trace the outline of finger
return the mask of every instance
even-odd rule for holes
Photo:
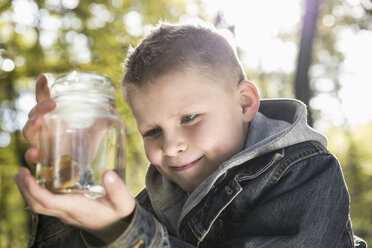
[[[56,216],[60,214],[54,207],[54,195],[46,189],[40,186],[27,168],[21,168],[18,174],[16,175],[15,180],[21,194],[23,198],[28,204],[31,209],[35,212],[41,214]]]
[[[26,123],[22,131],[22,133],[25,138],[29,143],[32,146],[37,146],[39,139],[40,130],[43,122],[42,117],[41,115],[35,115],[29,119]]]
[[[24,191],[22,186],[21,185],[21,178],[20,180],[21,175],[19,175],[23,172],[20,171],[24,168],[21,168],[19,172],[18,173],[18,174],[16,174],[14,179],[21,195],[22,195],[22,198],[28,203],[26,196],[25,196],[23,191]]]
[[[50,93],[47,81],[47,77],[46,79],[45,75],[40,75],[36,83],[36,98],[37,102],[43,101],[49,98],[50,98]]]
[[[40,161],[41,157],[40,151],[35,147],[31,147],[26,151],[25,158],[28,163],[34,165]]]
[[[33,198],[29,192],[34,190],[35,186],[32,181],[36,182],[35,179],[29,177],[31,176],[32,177],[28,169],[24,168],[21,168],[15,178],[16,183],[23,198],[27,203],[31,209],[38,213],[42,213],[43,212],[38,210],[42,207]]]
[[[35,186],[33,183],[34,180],[36,184],[37,184],[35,180],[31,175],[30,171],[26,168],[24,168],[24,167],[20,169],[18,174],[16,175],[15,180],[21,194],[24,199],[28,204],[30,207],[35,205],[35,201],[34,200],[31,196],[29,192],[34,190]]]
[[[133,211],[135,207],[135,202],[133,198],[130,194],[126,186],[119,176],[113,171],[106,171],[103,176],[103,184],[109,198],[114,209],[122,215],[122,217],[126,217],[130,215]]]
[[[43,115],[51,111],[55,108],[56,105],[54,100],[49,98],[46,99],[41,101],[40,100],[36,106],[32,109],[31,110],[28,115],[29,118],[32,118],[34,115],[39,114]]]

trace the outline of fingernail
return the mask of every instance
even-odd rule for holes
[[[110,171],[108,173],[107,171],[106,178],[107,182],[112,184],[113,183],[116,181],[117,177],[115,173],[116,172]]]
[[[42,87],[46,85],[47,80],[45,75],[43,74],[39,76],[38,79],[38,80],[42,80],[40,82],[40,86],[42,86]]]

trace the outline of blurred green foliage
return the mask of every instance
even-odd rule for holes
[[[25,210],[25,205],[14,182],[13,178],[19,168],[19,163],[15,156],[15,153],[10,151],[14,150],[14,144],[10,143],[7,149],[0,149],[0,222],[0,247],[25,247],[25,241],[28,239],[29,231],[27,227],[29,220],[27,213]]]
[[[34,88],[37,76],[43,73],[49,73],[53,76],[74,70],[94,71],[108,75],[117,87],[117,107],[119,115],[125,120],[127,127],[127,172],[126,181],[132,194],[138,193],[144,185],[144,176],[148,163],[144,155],[142,141],[136,129],[136,124],[120,92],[120,83],[125,71],[122,67],[128,48],[135,45],[149,27],[156,24],[160,19],[172,22],[187,18],[187,6],[192,1],[182,0],[97,0],[93,1],[73,0],[68,1],[56,0],[16,0],[12,1],[0,0],[0,187],[0,247],[26,247],[30,224],[30,217],[25,210],[26,206],[18,191],[13,179],[20,166],[26,166],[33,170],[33,166],[27,165],[24,156],[28,146],[20,131],[27,117],[27,113],[36,102],[28,100],[34,97]],[[343,127],[334,127],[327,132],[330,143],[330,150],[336,154],[342,165],[351,196],[351,213],[355,233],[372,243],[372,214],[370,210],[372,199],[372,152],[370,147],[372,124],[351,130]],[[314,49],[314,64],[323,66],[325,75],[317,75],[318,78],[326,76],[336,82],[335,95],[339,89],[338,82],[339,64],[344,58],[334,47],[335,38],[330,27],[324,26],[320,21],[317,39]],[[248,77],[257,83],[262,97],[293,97],[293,74],[275,71],[271,72],[261,72],[259,68],[246,68]],[[334,6],[342,4],[340,0],[326,0],[321,7],[320,19],[329,14]],[[299,41],[300,27],[295,31],[281,33],[281,40]],[[211,18],[206,15],[202,4],[192,0],[199,8],[196,15],[203,19]],[[316,54],[326,54],[335,60],[328,64]],[[349,18],[335,21],[347,25],[354,22]],[[363,28],[366,21],[362,18],[359,25]],[[315,111],[314,120],[320,118]],[[315,87],[313,94],[317,93]]]
[[[0,136],[1,140],[0,157],[0,247],[26,247],[30,224],[30,217],[25,210],[26,206],[18,191],[13,179],[20,166],[26,166],[33,171],[33,166],[27,165],[24,156],[28,146],[20,132],[29,111],[35,102],[18,101],[29,94],[34,94],[34,87],[38,76],[43,73],[49,73],[50,78],[73,70],[94,71],[108,75],[117,87],[117,107],[119,116],[126,120],[127,132],[127,162],[126,181],[131,192],[135,195],[144,187],[144,176],[148,163],[144,155],[141,139],[136,129],[136,125],[126,104],[120,92],[120,85],[124,72],[122,65],[125,59],[128,48],[135,45],[146,29],[157,23],[160,19],[172,22],[178,21],[181,15],[185,13],[186,1],[180,0],[161,0],[155,1],[145,0],[67,1],[18,1],[0,1],[0,64],[4,65],[0,69]],[[8,139],[10,143],[6,144]]]
[[[351,198],[351,206],[350,213],[353,224],[353,230],[355,234],[366,239],[367,243],[372,244],[372,213],[371,209],[372,205],[372,152],[371,146],[372,134],[372,124],[359,126],[352,130],[347,131],[344,127],[333,127],[328,130],[327,135],[329,142],[329,150],[334,153],[339,160],[342,166],[344,175],[349,191]]]

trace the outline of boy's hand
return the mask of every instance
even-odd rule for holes
[[[126,221],[130,221],[130,216],[133,212],[135,208],[135,200],[129,193],[123,181],[117,175],[114,171],[106,171],[103,176],[103,184],[108,196],[92,199],[82,195],[76,194],[54,194],[38,185],[35,179],[26,168],[21,168],[15,179],[19,189],[23,197],[33,211],[37,213],[56,217],[65,223],[72,225],[87,231],[95,235],[106,242],[111,242],[121,235],[127,227]]]
[[[56,105],[54,101],[50,97],[49,89],[45,75],[41,75],[38,79],[36,85],[36,95],[37,105],[30,111],[28,116],[29,118],[22,131],[23,135],[28,142],[31,146],[27,151],[25,155],[26,161],[32,164],[36,164],[40,159],[40,152],[37,148],[37,143],[38,145],[40,135],[40,131],[43,120],[43,115],[53,110]]]
[[[70,224],[90,232],[100,238],[104,241],[109,242],[118,237],[125,229],[127,225],[123,220],[133,213],[135,206],[135,201],[129,193],[123,181],[112,171],[105,172],[103,176],[103,185],[108,195],[97,199],[91,199],[82,195],[74,194],[54,194],[37,184],[36,180],[27,168],[21,168],[15,179],[22,196],[32,210],[37,213],[57,217],[66,224]],[[37,147],[40,137],[40,132],[43,121],[43,116],[51,111],[56,107],[56,103],[51,99],[46,77],[42,74],[38,79],[36,85],[36,95],[37,105],[30,111],[28,120],[22,131],[25,138],[31,146],[27,151],[25,157],[27,162],[31,164],[35,164],[40,161],[40,152]]]

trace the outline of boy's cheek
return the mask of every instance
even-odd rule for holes
[[[145,154],[147,158],[151,163],[155,165],[159,164],[159,161],[161,161],[161,154],[160,149],[156,149],[153,145],[147,144],[149,142],[145,142],[144,148],[145,150]]]

